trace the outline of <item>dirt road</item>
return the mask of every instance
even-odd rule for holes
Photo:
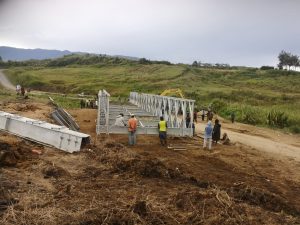
[[[14,84],[13,86],[12,84],[7,78],[3,72],[3,70],[0,70],[0,84],[7,89],[11,90],[15,90]]]
[[[260,128],[253,126],[238,123],[232,124],[226,123],[222,123],[222,135],[225,131],[227,133],[232,141],[262,151],[279,155],[290,157],[295,160],[300,161],[300,139],[299,135],[289,135],[278,131],[274,131],[270,129]],[[203,132],[206,123],[197,123],[196,132],[204,133]]]
[[[80,97],[66,96],[65,94],[52,92],[39,91],[35,90],[31,90],[31,94],[38,95],[46,95],[44,94],[58,95],[63,96],[70,99],[75,99],[79,100],[87,98],[90,98],[94,96],[86,95],[84,97]],[[6,76],[3,72],[4,71],[0,69],[0,85],[9,90],[15,91],[16,89],[16,87],[8,80]]]

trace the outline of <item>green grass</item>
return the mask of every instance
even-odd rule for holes
[[[41,102],[46,103],[50,102],[49,97],[51,97],[55,102],[57,104],[61,107],[69,109],[78,108],[80,108],[80,101],[81,100],[73,98],[76,96],[68,96],[64,97],[56,94],[50,94],[52,93],[46,94],[36,94],[30,93],[28,96],[30,101],[37,102]],[[9,91],[6,90],[0,87],[0,104],[1,106],[1,102],[8,102],[10,101],[21,102],[25,101],[24,97],[18,96],[15,92]]]
[[[0,101],[10,100],[15,99],[16,95],[14,92],[10,91],[8,91],[4,89],[0,86]],[[1,112],[1,108],[0,110]]]
[[[288,119],[287,128],[294,132],[300,131],[300,73],[272,70],[266,70],[264,71],[252,68],[222,69],[217,69],[195,68],[184,65],[167,65],[159,64],[145,65],[136,63],[134,64],[81,66],[77,65],[65,67],[50,68],[48,67],[17,67],[8,69],[6,73],[11,81],[15,84],[19,83],[37,90],[76,94],[82,92],[93,95],[97,93],[100,89],[105,89],[114,96],[127,97],[130,91],[134,91],[158,94],[166,89],[173,88],[178,88],[182,89],[186,97],[195,99],[198,109],[212,105],[218,112],[222,116],[229,118],[231,111],[235,111],[237,116],[238,121],[259,125],[268,126],[267,118],[268,114],[271,110],[275,110],[279,112],[284,112]],[[80,105],[75,102],[66,103],[61,99],[63,105],[69,107],[75,107]]]

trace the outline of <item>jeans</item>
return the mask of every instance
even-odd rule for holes
[[[204,138],[203,148],[207,148],[206,147],[208,141],[208,149],[211,150],[212,142],[212,138]]]
[[[136,131],[129,131],[129,145],[135,145],[136,143]]]
[[[159,131],[159,136],[161,145],[166,146],[167,146],[167,135],[166,131]]]

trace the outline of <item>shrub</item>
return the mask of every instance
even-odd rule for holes
[[[261,66],[260,70],[274,70],[274,67],[272,66]]]
[[[228,97],[229,96],[225,93],[220,91],[212,91],[214,92],[209,92],[208,94],[208,98],[212,99],[213,98],[222,98],[227,99]]]
[[[140,58],[138,62],[141,64],[151,64],[151,61],[145,58]]]
[[[288,126],[288,117],[284,112],[278,111],[274,109],[269,112],[267,117],[268,125],[271,126],[276,127],[283,128]]]
[[[294,125],[290,127],[291,132],[299,134],[300,132],[300,126],[296,125]]]
[[[252,107],[246,106],[248,107],[243,108],[242,110],[241,121],[245,123],[252,124],[252,125],[261,124],[262,120],[261,112],[260,114],[259,111]]]
[[[32,88],[36,89],[40,89],[42,87],[47,85],[45,83],[41,81],[34,80],[32,81],[27,85],[30,86]]]
[[[220,99],[215,99],[210,103],[210,107],[214,112],[218,113],[219,111],[227,106],[226,102]]]

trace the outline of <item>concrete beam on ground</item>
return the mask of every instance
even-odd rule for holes
[[[90,136],[86,134],[74,131],[71,130],[63,126],[60,126],[41,121],[36,120],[0,111],[0,130],[10,133],[23,138],[31,140],[35,142],[54,147],[71,153],[80,151],[81,148],[90,143]]]

